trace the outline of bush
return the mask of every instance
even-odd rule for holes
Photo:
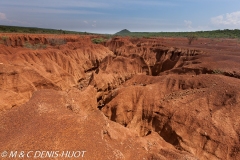
[[[212,71],[212,74],[223,74],[223,71],[219,70],[220,69],[216,69]]]
[[[188,44],[191,45],[193,41],[198,39],[196,35],[189,35],[187,36],[188,42]]]
[[[7,45],[7,40],[10,38],[6,36],[2,36],[1,39],[0,43],[3,44]]]
[[[2,36],[1,38],[4,42],[9,38],[7,36]]]
[[[4,43],[5,42],[7,41],[9,37],[5,36],[2,36],[1,39]]]
[[[92,43],[99,44],[106,41],[105,39],[101,38],[94,38],[93,40],[92,38]]]

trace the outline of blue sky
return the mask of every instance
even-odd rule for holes
[[[205,30],[228,29],[240,29],[240,0],[147,0],[67,0],[43,0],[39,1],[33,0],[0,0],[0,25],[11,25],[59,29],[90,32],[101,33],[114,33],[119,31],[122,29],[128,29],[131,31],[145,31],[150,32],[173,31],[194,31]]]

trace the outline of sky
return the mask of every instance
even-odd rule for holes
[[[240,29],[240,0],[43,0],[39,1],[35,0],[0,0],[0,25],[22,26],[31,27],[48,28],[97,33],[115,33],[123,29],[127,29],[133,32],[167,32],[198,31],[224,29]]]

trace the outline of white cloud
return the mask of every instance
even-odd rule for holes
[[[0,12],[0,20],[6,20],[7,19],[5,14]]]
[[[228,13],[224,15],[220,15],[216,17],[211,18],[211,22],[216,25],[240,25],[240,11],[235,12],[229,13]]]
[[[184,20],[185,25],[190,29],[192,29],[192,22],[188,20]]]
[[[96,27],[96,21],[93,21],[92,27]]]
[[[8,24],[6,25],[29,25],[30,23],[22,21],[16,20],[12,20],[7,18],[5,13],[0,12],[0,20],[2,20],[6,23]]]

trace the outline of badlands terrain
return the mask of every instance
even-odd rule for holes
[[[77,159],[96,160],[196,160],[240,160],[240,41],[231,39],[198,39],[189,46],[186,38],[128,38],[114,37],[101,44],[94,44],[91,40],[95,36],[31,34],[1,34],[0,45],[0,152],[7,151],[86,151],[83,157]],[[47,158],[48,159],[72,159],[64,157]]]

